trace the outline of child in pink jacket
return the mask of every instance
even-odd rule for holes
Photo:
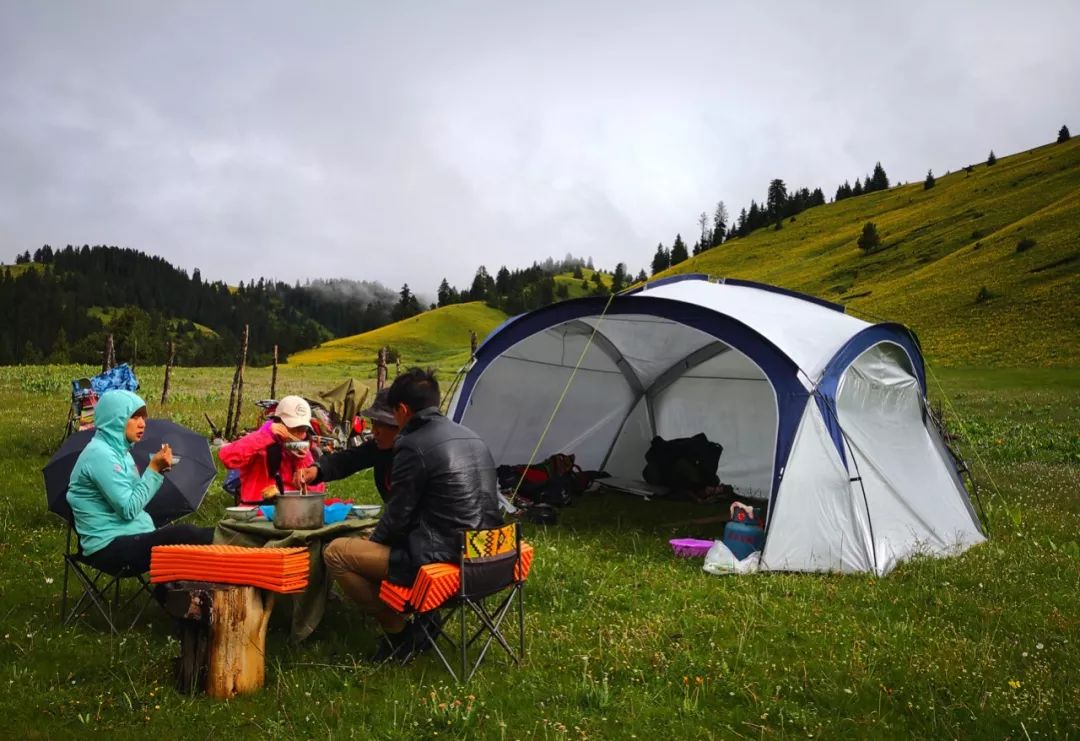
[[[310,431],[311,413],[309,404],[300,396],[286,396],[279,401],[274,416],[260,428],[219,449],[219,456],[225,467],[240,470],[240,502],[247,504],[259,504],[278,493],[278,480],[287,490],[294,489],[295,472],[312,465],[314,461],[307,438]],[[309,487],[311,491],[320,492],[325,490],[324,483]]]

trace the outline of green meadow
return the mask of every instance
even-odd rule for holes
[[[793,289],[845,304],[850,312],[873,321],[899,321],[916,331],[930,360],[947,366],[1042,367],[1077,367],[1080,363],[1080,162],[1080,138],[1000,158],[995,165],[973,164],[969,173],[959,162],[952,173],[936,172],[936,185],[927,191],[921,181],[812,208],[783,223],[779,232],[770,226],[724,244],[663,273],[703,272],[714,276],[754,280]],[[865,223],[875,222],[882,243],[866,254],[855,244]]]
[[[1080,734],[1080,437],[1080,371],[1064,369],[935,368],[930,389],[977,474],[990,540],[957,558],[909,561],[887,577],[791,574],[717,578],[701,572],[699,560],[674,558],[666,541],[673,537],[717,537],[720,525],[692,522],[719,514],[708,506],[586,494],[552,527],[527,526],[537,556],[526,590],[527,662],[516,668],[494,653],[469,685],[455,686],[435,658],[427,655],[405,667],[371,667],[363,659],[374,648],[374,625],[346,602],[333,602],[316,635],[300,645],[289,644],[287,610],[278,607],[268,637],[266,689],[226,703],[177,694],[171,687],[171,659],[178,650],[169,619],[156,610],[123,637],[111,638],[90,618],[63,629],[58,622],[64,528],[45,508],[40,469],[58,445],[69,399],[69,379],[92,370],[70,366],[0,368],[0,407],[7,413],[0,437],[0,478],[6,485],[0,501],[0,667],[4,736],[19,738],[107,737],[420,738],[560,739],[569,738],[1069,738]],[[223,418],[232,369],[176,369],[169,407],[159,406],[162,369],[138,369],[151,412],[204,430],[203,412]],[[363,368],[335,365],[286,365],[280,370],[279,389],[307,394],[328,388]],[[244,422],[253,424],[258,410],[250,402],[268,393],[269,371],[248,370]],[[215,483],[193,522],[210,525],[221,519],[228,499]],[[369,475],[331,485],[331,494],[376,501]]]

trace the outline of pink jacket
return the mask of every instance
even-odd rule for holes
[[[277,493],[276,482],[268,470],[267,451],[271,446],[280,445],[270,430],[272,422],[268,422],[260,428],[219,449],[219,458],[228,469],[239,469],[241,482],[240,501],[247,504],[261,504],[265,495]],[[314,459],[309,450],[302,458],[282,449],[280,472],[286,491],[295,490],[293,482],[296,470],[313,465]],[[310,491],[325,492],[325,485],[321,483],[309,486]]]

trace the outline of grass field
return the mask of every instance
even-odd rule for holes
[[[0,437],[0,562],[2,735],[15,738],[115,737],[424,738],[1065,738],[1080,735],[1080,415],[1080,372],[1075,370],[939,369],[933,377],[954,403],[948,424],[967,435],[965,449],[987,467],[980,477],[991,530],[990,541],[955,559],[910,561],[886,578],[784,574],[720,578],[703,574],[699,561],[672,558],[667,542],[670,537],[715,537],[718,528],[684,522],[716,513],[707,506],[586,495],[554,526],[526,531],[538,554],[527,589],[528,660],[522,668],[508,668],[495,655],[466,688],[452,685],[435,659],[427,656],[404,668],[370,668],[361,660],[374,646],[373,625],[345,603],[333,603],[317,634],[298,647],[288,644],[286,611],[278,609],[269,631],[267,687],[258,695],[225,703],[178,695],[170,687],[171,658],[178,647],[161,613],[116,641],[84,624],[62,630],[57,624],[63,529],[46,511],[39,470],[59,443],[71,379],[86,368],[0,368],[0,407],[7,413]],[[172,402],[166,411],[154,403],[162,382],[160,369],[140,370],[151,411],[203,430],[202,412],[222,418],[232,369],[176,369]],[[335,365],[282,367],[279,388],[306,394],[328,388],[354,369]],[[331,493],[367,502],[377,499],[369,476],[331,485]],[[215,485],[194,522],[211,525],[221,517],[227,498]],[[247,399],[266,394],[268,371],[249,370]]]
[[[786,222],[780,232],[768,227],[695,257],[664,273],[703,272],[711,275],[763,281],[845,303],[852,312],[872,320],[898,321],[916,330],[930,359],[955,366],[1078,367],[1080,355],[1080,138],[1001,158],[993,165],[977,164],[970,173],[960,169],[947,175],[937,172],[936,187],[925,191],[921,181],[811,209]],[[865,255],[855,243],[867,221],[876,223],[883,245]]]
[[[479,342],[506,318],[505,314],[480,302],[472,302],[439,308],[362,334],[334,339],[314,348],[295,353],[289,357],[289,365],[319,365],[334,364],[347,367],[348,375],[373,378],[379,349],[388,346],[400,353],[403,366],[422,362],[443,367],[460,367],[469,359],[470,331],[475,331]]]

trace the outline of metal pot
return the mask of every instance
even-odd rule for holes
[[[320,528],[324,526],[324,495],[320,493],[284,493],[277,496],[274,501],[275,508],[273,522],[276,528],[286,530],[311,530]]]

